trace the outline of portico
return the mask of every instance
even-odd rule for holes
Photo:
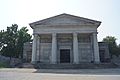
[[[57,16],[43,20],[32,23],[30,25],[33,29],[33,33],[34,39],[33,37],[32,54],[32,63],[41,62],[39,63],[53,64],[70,63],[74,64],[85,63],[92,63],[90,62],[99,63],[100,61],[99,54],[99,50],[97,38],[97,29],[101,22],[88,19],[75,16],[67,14],[62,14]]]

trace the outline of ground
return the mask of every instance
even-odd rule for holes
[[[3,68],[1,69],[0,70],[0,80],[103,80],[101,79],[106,80],[119,80],[120,78],[120,69],[27,69],[23,68],[25,69],[21,68],[22,69],[18,68]]]

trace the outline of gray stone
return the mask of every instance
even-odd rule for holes
[[[33,35],[34,35],[32,47],[32,56],[31,61],[33,62],[37,62],[51,64],[67,63],[72,64],[89,63],[93,62],[96,63],[100,63],[99,50],[99,48],[97,38],[97,29],[100,25],[101,23],[102,22],[80,17],[67,14],[63,14],[59,15],[42,20],[36,22],[30,23],[30,26],[33,30]],[[24,56],[29,57],[26,55],[30,50],[23,52],[25,53]],[[30,58],[25,58],[25,60],[30,60]],[[107,56],[106,54],[105,56]]]

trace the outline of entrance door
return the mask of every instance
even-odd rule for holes
[[[60,63],[70,63],[70,49],[61,49],[60,52]]]

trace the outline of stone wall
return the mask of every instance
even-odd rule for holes
[[[32,43],[30,42],[26,42],[25,44],[24,42],[23,51],[23,60],[29,62],[31,61],[32,53]]]
[[[100,60],[102,62],[110,62],[110,56],[109,51],[108,44],[104,42],[99,42],[99,48]]]
[[[83,62],[92,62],[93,60],[93,54],[92,50],[91,45],[90,43],[79,43],[79,58],[80,60],[78,61]]]
[[[93,53],[91,49],[92,49],[91,44],[92,43],[79,43],[79,54],[80,62],[92,62],[93,60]],[[39,54],[40,62],[44,63],[48,63],[50,62],[51,54],[51,43],[41,43],[40,50],[40,54],[41,52],[40,56]],[[100,58],[101,62],[110,62],[110,57],[109,53],[108,46],[107,44],[103,42],[99,42],[99,44]],[[26,42],[28,43],[24,43],[23,58],[25,61],[29,62],[31,61],[32,47],[32,43],[30,42]],[[58,54],[57,54],[59,57],[59,50],[63,48],[62,46],[66,47],[64,48],[69,48],[71,51],[71,56],[72,54],[73,56],[72,44],[68,43],[64,44],[66,43],[61,44],[63,43],[59,43],[58,46]],[[71,57],[71,62],[73,61],[72,58],[72,55]],[[64,46],[65,45],[67,46]],[[58,61],[59,63],[59,60]]]
[[[39,43],[41,44],[40,47],[40,52],[39,59],[41,63],[50,63],[51,53],[51,43]]]
[[[120,66],[120,54],[119,56],[113,55],[112,56],[111,62],[116,64]]]
[[[13,58],[7,57],[0,55],[0,62],[1,62],[5,63],[9,65],[9,67],[16,67],[14,66],[18,65],[22,63],[22,60],[18,58]]]
[[[92,37],[91,39],[92,34],[86,34],[88,33],[84,34],[80,34],[78,35],[78,39],[79,45],[78,43],[79,49],[79,56],[80,62],[93,62],[93,50],[92,45],[93,47],[92,42]]]
[[[10,57],[7,57],[0,55],[0,62],[4,62],[9,63],[10,61]]]

